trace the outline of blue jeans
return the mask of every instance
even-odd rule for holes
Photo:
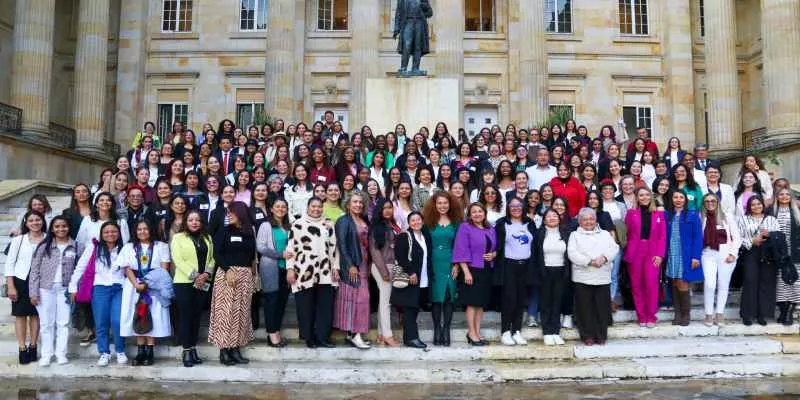
[[[96,330],[97,346],[99,354],[110,354],[109,343],[109,330],[113,330],[114,338],[115,352],[120,353],[125,351],[125,338],[120,335],[120,321],[122,290],[122,286],[119,283],[111,286],[94,286],[92,294],[92,309],[94,316]]]
[[[538,322],[539,318],[539,298],[540,290],[538,286],[531,286],[530,289],[528,306],[527,310],[529,316],[534,316]]]
[[[621,264],[623,257],[623,249],[620,250],[615,258],[612,263],[611,279],[610,288],[610,297],[612,302],[614,302],[619,293],[618,294],[619,280],[619,273]]]

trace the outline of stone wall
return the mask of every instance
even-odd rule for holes
[[[37,179],[72,184],[82,182],[90,185],[98,181],[101,170],[112,165],[110,161],[96,159],[83,154],[63,150],[38,143],[31,143],[15,137],[0,134],[0,180],[11,179]]]

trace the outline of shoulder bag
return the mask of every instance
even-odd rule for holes
[[[1,286],[0,284],[0,298],[7,298],[8,296],[8,286],[7,279],[4,279]],[[22,238],[20,238],[20,242],[17,249],[16,256],[14,262],[15,265],[18,260],[19,256],[20,249],[21,251]],[[10,242],[5,251],[6,256],[8,254],[11,243]]]
[[[409,275],[404,271],[402,267],[399,263],[395,263],[391,268],[392,278],[392,284],[393,288],[402,289],[407,288],[409,284]],[[409,248],[407,257],[410,262],[412,258],[413,240],[410,232],[407,233],[408,241],[408,246]]]
[[[97,253],[98,241],[94,238],[92,241],[92,253],[82,277],[79,282],[79,287],[76,296],[76,303],[91,303],[94,283],[95,272]]]

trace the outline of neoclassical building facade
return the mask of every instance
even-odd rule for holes
[[[365,121],[367,79],[393,77],[400,61],[392,35],[395,0],[0,0],[0,131],[0,179],[28,174],[41,175],[48,167],[18,161],[46,148],[59,166],[71,165],[74,176],[89,175],[113,153],[129,146],[131,137],[147,121],[154,121],[162,132],[177,118],[198,131],[205,122],[215,124],[225,117],[247,126],[258,111],[289,121],[311,121],[330,108],[351,132]],[[604,123],[628,130],[644,125],[659,144],[676,135],[686,147],[707,142],[718,157],[733,156],[744,150],[774,148],[791,156],[800,135],[800,0],[431,0],[435,15],[429,20],[432,53],[423,59],[423,67],[433,77],[458,79],[460,90],[452,94],[463,109],[463,127],[473,131],[498,122],[526,127],[544,120],[553,108],[569,108],[577,120],[596,133]],[[799,174],[800,157],[784,157],[783,175]],[[79,179],[58,171],[64,182]]]

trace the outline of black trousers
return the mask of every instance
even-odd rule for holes
[[[521,330],[522,324],[523,311],[526,307],[527,303],[526,276],[527,266],[527,260],[519,260],[505,259],[503,269],[503,279],[501,311],[501,332],[511,331],[513,333]]]
[[[591,338],[603,342],[607,340],[607,333],[610,322],[610,285],[588,285],[580,283],[573,283],[575,299],[575,317],[581,340]]]
[[[417,319],[419,311],[419,307],[402,307],[403,317],[403,342],[407,343],[414,340],[419,338]]]
[[[773,318],[776,305],[776,295],[777,273],[774,264],[760,263],[762,248],[754,246],[751,250],[744,252],[742,261],[743,271],[743,281],[740,310],[740,314],[743,319],[769,318]]]
[[[315,285],[314,287],[300,291],[295,294],[295,298],[300,337],[305,340],[315,340],[319,342],[325,342],[329,340],[332,327],[334,288],[330,285]]]
[[[178,311],[177,315],[178,337],[180,345],[185,349],[189,349],[197,346],[201,315],[203,311],[208,297],[208,293],[197,289],[190,283],[174,284],[175,300],[175,304]]]
[[[289,295],[289,288],[286,279],[287,274],[285,269],[279,269],[279,286],[278,291],[261,294],[264,301],[264,315],[266,330],[269,333],[275,333],[280,331]]]
[[[566,276],[565,267],[553,267],[547,266],[543,268],[543,279],[540,287],[539,308],[543,335],[555,335],[559,334],[561,326],[561,322],[560,318],[564,296],[564,290],[567,283]]]

